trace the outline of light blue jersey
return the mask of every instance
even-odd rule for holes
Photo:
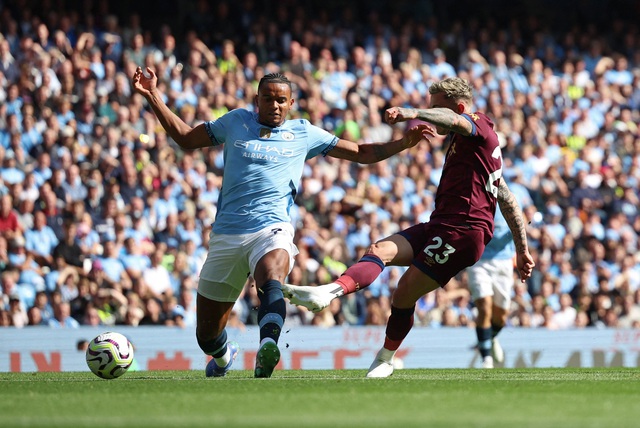
[[[288,120],[281,126],[274,128],[259,123],[257,113],[242,109],[236,109],[224,115],[215,121],[206,122],[205,127],[214,146],[224,144],[224,171],[222,187],[218,201],[216,218],[213,227],[213,232],[220,234],[243,234],[255,232],[275,223],[291,221],[289,211],[293,203],[302,174],[305,160],[321,154],[325,155],[339,142],[337,137],[303,119]]]
[[[495,259],[500,260],[511,259],[515,254],[515,246],[512,235],[507,223],[498,206],[494,217],[494,233],[492,239],[486,247],[480,259],[485,260]],[[532,204],[532,201],[527,191],[525,195],[518,187],[517,191],[512,191],[520,207],[523,208]],[[517,185],[510,185],[510,187],[515,186]]]

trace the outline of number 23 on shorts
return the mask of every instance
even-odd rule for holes
[[[443,240],[438,236],[436,236],[431,239],[434,243],[426,246],[423,251],[426,255],[430,257],[438,263],[442,264],[446,263],[449,258],[449,255],[454,253],[457,250],[450,245],[444,242],[444,249],[443,246]]]

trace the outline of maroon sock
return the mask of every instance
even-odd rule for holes
[[[404,339],[412,328],[414,321],[414,317],[415,307],[404,309],[397,308],[392,305],[391,310],[391,314],[387,322],[386,335],[384,344],[384,348],[390,350],[394,351],[398,349]]]
[[[380,258],[371,254],[367,254],[361,258],[358,262],[346,270],[344,274],[335,281],[337,283],[342,287],[345,295],[366,287],[370,285],[380,274],[383,270],[385,266]]]

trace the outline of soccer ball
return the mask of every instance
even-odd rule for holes
[[[86,351],[86,362],[91,371],[98,376],[104,379],[111,379],[118,378],[126,372],[133,362],[134,354],[132,345],[124,335],[114,332],[106,332],[97,336],[90,342]]]

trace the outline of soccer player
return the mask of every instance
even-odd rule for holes
[[[354,292],[371,284],[387,265],[410,266],[401,278],[392,297],[391,315],[388,320],[384,344],[369,369],[366,377],[389,377],[393,372],[393,357],[413,325],[415,304],[421,296],[447,284],[450,279],[465,268],[477,262],[493,233],[495,208],[498,203],[512,233],[516,251],[517,268],[523,281],[531,275],[534,264],[528,249],[522,213],[514,197],[502,179],[502,162],[500,146],[491,120],[481,112],[472,112],[472,87],[462,78],[446,78],[430,86],[431,109],[417,109],[394,107],[387,110],[385,116],[389,124],[415,119],[419,119],[434,124],[439,135],[451,135],[441,180],[436,193],[435,209],[427,223],[418,224],[371,245],[364,256],[333,283],[313,287],[284,284],[284,293],[292,303],[304,306],[314,311],[322,310],[336,297]]]
[[[510,229],[501,211],[497,209],[494,219],[494,228],[493,237],[485,249],[479,261],[467,269],[470,292],[478,313],[476,319],[476,334],[478,339],[477,348],[481,356],[483,368],[493,368],[495,363],[501,364],[504,360],[504,352],[497,338],[498,333],[505,326],[514,286],[514,276],[513,261],[515,254],[515,247]],[[533,203],[529,196],[518,193],[513,193],[520,207],[525,208]]]
[[[224,144],[224,172],[217,213],[210,238],[208,255],[200,274],[197,298],[197,341],[202,350],[213,357],[205,368],[207,376],[225,376],[238,352],[237,344],[228,342],[225,328],[228,318],[249,274],[255,279],[260,301],[258,320],[260,331],[260,344],[256,360],[254,377],[270,377],[281,356],[277,344],[285,318],[286,306],[281,287],[292,268],[297,249],[293,242],[294,231],[289,214],[301,178],[305,160],[321,154],[361,163],[372,163],[385,159],[436,134],[426,125],[415,126],[400,140],[362,145],[341,139],[302,119],[286,120],[293,103],[291,83],[284,75],[276,73],[266,75],[259,82],[256,100],[257,113],[242,109],[233,110],[218,119],[191,127],[169,109],[162,99],[157,87],[157,77],[153,70],[146,68],[146,75],[139,66],[132,79],[133,87],[146,98],[163,127],[182,149],[190,150]]]

